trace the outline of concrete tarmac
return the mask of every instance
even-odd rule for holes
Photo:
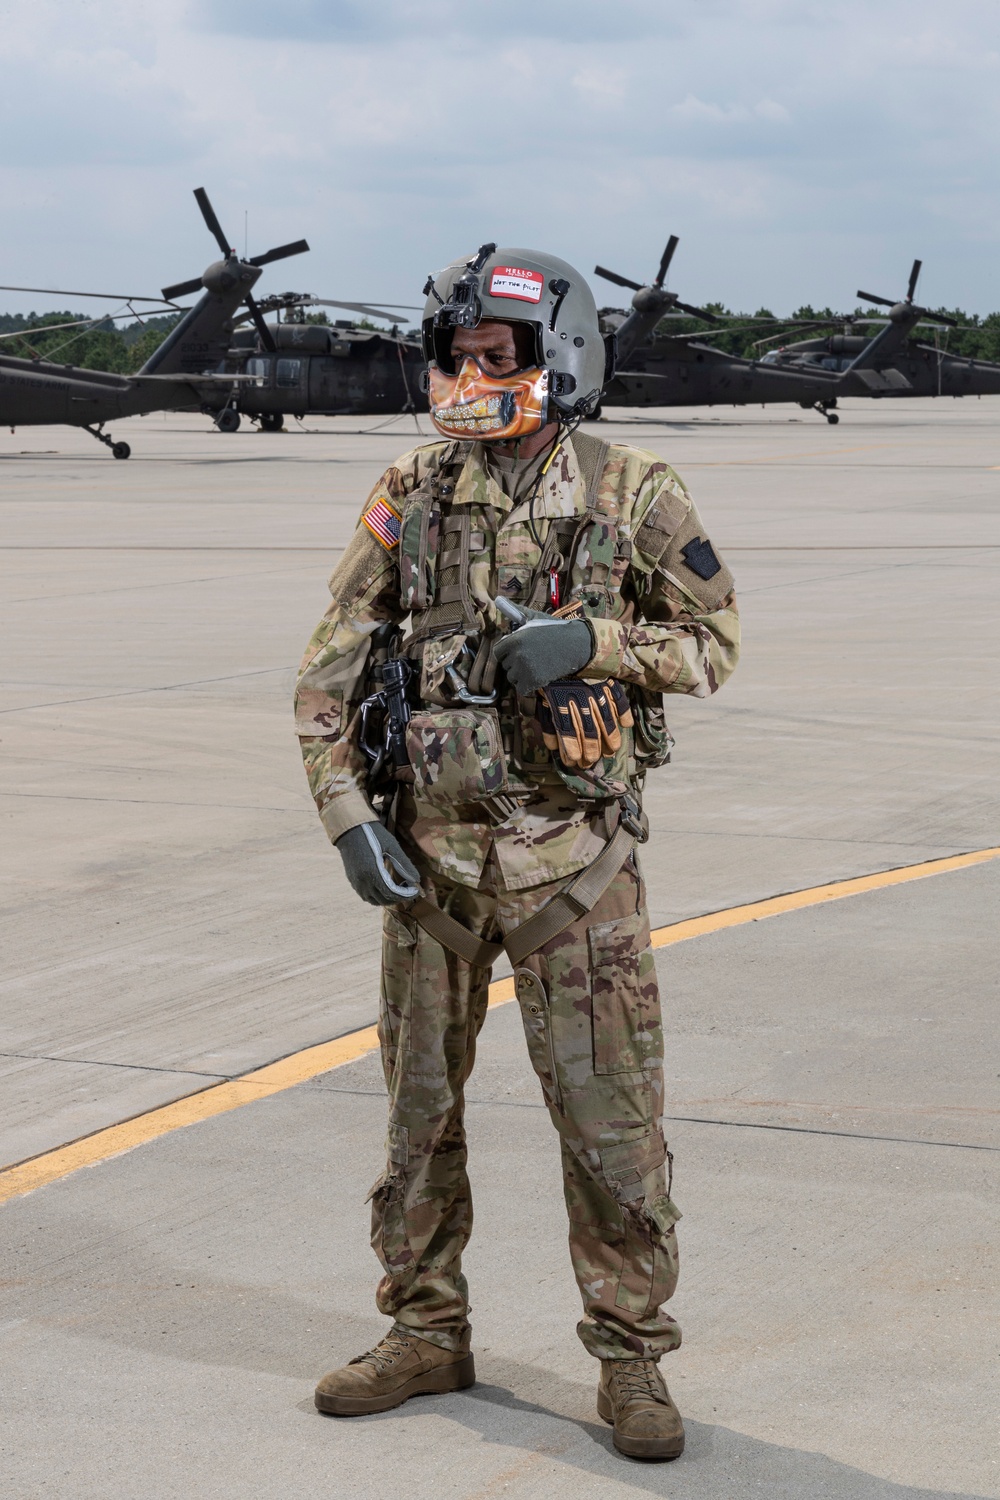
[[[364,1197],[380,1166],[385,1102],[374,1057],[79,1173],[0,1209],[8,1273],[0,1321],[9,1422],[0,1477],[10,1496],[378,1496],[402,1481],[413,1495],[895,1496],[1000,1494],[996,1432],[998,1127],[995,910],[1000,864],[988,864],[697,939],[660,953],[683,1268],[676,1306],[686,1342],[665,1368],[689,1424],[689,1448],[677,1465],[648,1467],[617,1458],[593,1407],[594,1368],[578,1344],[555,1147],[510,1005],[491,1013],[469,1096],[478,1228],[469,1252],[480,1385],[462,1396],[423,1399],[387,1417],[340,1423],[311,1412],[314,1378],[379,1337]],[[288,697],[296,660],[326,601],[325,579],[378,472],[414,440],[413,423],[313,422],[316,431],[220,436],[199,418],[156,417],[120,424],[134,458],[117,464],[85,434],[37,428],[1,438],[3,610],[4,1023],[0,1054],[0,1161],[20,1160],[375,1019],[378,917],[355,902],[315,817],[290,730]],[[847,402],[838,428],[780,410],[615,414],[600,433],[651,448],[679,468],[736,576],[745,628],[744,663],[717,699],[671,704],[678,751],[648,790],[654,837],[643,853],[654,925],[803,887],[998,844],[997,694],[1000,449],[995,402]]]

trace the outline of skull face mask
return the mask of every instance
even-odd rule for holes
[[[535,366],[502,377],[485,373],[472,355],[465,355],[457,374],[449,375],[434,361],[429,366],[428,382],[430,414],[435,426],[445,437],[499,441],[519,438],[540,430],[547,422],[549,371]]]

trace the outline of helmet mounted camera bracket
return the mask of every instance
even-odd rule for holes
[[[449,301],[441,306],[435,315],[434,322],[437,327],[459,327],[469,329],[477,327],[482,318],[482,304],[479,294],[480,288],[479,273],[496,248],[495,243],[490,242],[481,245],[475,257],[466,263],[466,269],[453,285]]]

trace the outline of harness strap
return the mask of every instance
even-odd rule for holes
[[[574,878],[570,885],[560,892],[543,908],[506,935],[503,945],[512,963],[516,965],[564,930],[580,917],[589,913],[598,902],[631,853],[637,841],[636,836],[620,823],[612,837],[594,861]]]
[[[619,823],[608,843],[592,863],[576,875],[567,887],[558,893],[539,911],[508,933],[501,943],[492,943],[479,938],[461,923],[421,896],[405,907],[422,928],[444,946],[475,967],[490,967],[505,950],[513,965],[518,964],[595,907],[633,850],[639,837],[623,823]],[[647,826],[643,816],[642,831]]]
[[[407,905],[406,909],[426,932],[473,967],[490,968],[504,951],[503,943],[491,943],[478,937],[462,924],[423,897],[419,897]]]
[[[588,515],[596,509],[597,494],[600,481],[602,477],[610,446],[609,442],[578,431],[572,435],[571,441],[585,486]]]

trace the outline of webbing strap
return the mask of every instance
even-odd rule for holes
[[[421,896],[405,908],[425,931],[468,963],[477,967],[491,967],[504,950],[515,966],[595,907],[625,862],[638,839],[621,822],[612,837],[595,860],[575,877],[567,887],[552,898],[543,908],[507,934],[502,943],[491,943],[477,937],[469,929]]]
[[[475,967],[488,968],[499,958],[504,949],[503,943],[491,943],[479,938],[461,923],[421,896],[405,908],[415,919],[421,927],[444,946]]]
[[[588,512],[592,512],[596,507],[597,492],[607,459],[610,446],[608,442],[585,433],[575,432],[571,440],[586,490],[586,503]]]
[[[503,945],[512,963],[516,965],[561,932],[573,922],[593,909],[625,862],[637,842],[635,836],[619,823],[613,836],[592,864],[579,873],[567,888],[559,893],[542,909],[506,935]]]

